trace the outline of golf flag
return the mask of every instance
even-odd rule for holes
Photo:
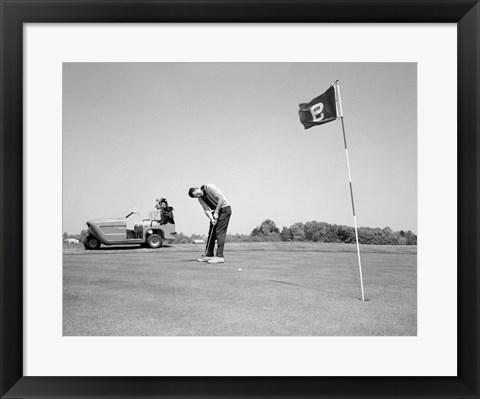
[[[299,104],[299,113],[300,121],[306,130],[312,127],[333,121],[337,119],[337,114],[335,92],[334,84],[326,92],[313,99],[308,103]]]
[[[359,267],[361,294],[362,301],[365,301],[360,251],[357,224],[355,210],[352,183],[346,137],[342,107],[341,103],[340,86],[337,79],[324,93],[307,103],[299,104],[299,113],[300,121],[306,129],[319,125],[333,121],[337,119],[341,119],[341,123],[343,134],[344,144],[346,156],[350,190],[354,223],[357,248],[357,252]]]

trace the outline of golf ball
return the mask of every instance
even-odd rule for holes
[[[237,270],[240,272],[243,270],[240,268]]]

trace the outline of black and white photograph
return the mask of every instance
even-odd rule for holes
[[[62,62],[62,144],[63,336],[417,336],[417,62]]]
[[[412,1],[201,1],[64,0],[27,2],[0,0],[2,19],[0,128],[1,326],[0,398],[79,397],[259,398],[286,397],[478,397],[479,291],[478,211],[479,207],[479,57],[480,0]]]

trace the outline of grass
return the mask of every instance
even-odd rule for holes
[[[305,336],[416,335],[416,247],[382,246],[362,246],[362,264],[367,302],[360,301],[359,276],[355,245],[307,243],[276,243],[230,243],[225,247],[226,264],[214,265],[195,262],[195,258],[202,253],[203,245],[188,244],[167,246],[158,250],[134,248],[103,248],[97,251],[85,251],[82,245],[66,245],[64,249],[64,335],[169,336],[173,335],[188,336]]]
[[[245,251],[264,251],[268,250],[281,251],[304,251],[327,252],[357,252],[356,244],[332,243],[318,243],[306,241],[302,242],[247,242],[227,243],[228,252]],[[360,245],[360,249],[361,253],[378,253],[417,254],[417,246],[372,245]],[[168,249],[169,252],[202,252],[206,244],[175,244],[173,245],[164,245],[163,250]],[[153,251],[157,250],[142,249],[138,246],[121,246],[111,247],[102,245],[99,252],[116,253],[120,253],[119,251],[141,252]],[[81,254],[92,254],[88,251],[84,251],[83,244],[72,244],[64,243],[64,255]]]

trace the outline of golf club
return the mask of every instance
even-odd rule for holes
[[[205,256],[207,256],[209,246],[211,238],[214,234],[214,230],[218,221],[217,222],[214,218],[215,223],[212,223],[213,225],[211,233],[210,232],[206,247],[205,252]]]

